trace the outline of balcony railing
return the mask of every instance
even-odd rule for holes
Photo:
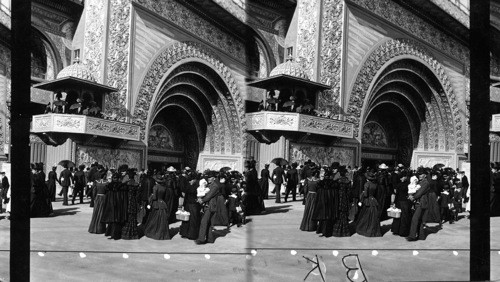
[[[32,133],[48,133],[52,132],[65,133],[76,133],[121,139],[127,140],[140,141],[140,126],[132,124],[82,115],[64,114],[60,114],[50,113],[52,114],[34,115],[32,123]]]
[[[259,112],[246,114],[248,130],[253,131],[265,130],[280,131],[292,131],[331,136],[349,138],[353,138],[353,124],[348,122],[296,113],[263,111]]]

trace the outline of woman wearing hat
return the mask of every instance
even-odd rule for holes
[[[128,199],[127,188],[125,184],[121,182],[122,174],[117,172],[113,174],[111,183],[108,184],[106,194],[105,202],[101,222],[107,224],[105,236],[110,236],[111,238],[116,240],[121,239],[122,229],[127,218],[127,205]]]
[[[408,197],[408,186],[410,183],[408,179],[409,178],[406,172],[399,172],[400,182],[395,185],[396,194],[395,201],[395,206],[401,210],[401,214],[400,218],[394,218],[392,224],[391,230],[394,235],[398,235],[403,237],[407,237],[409,235],[411,223],[411,208],[412,204]]]
[[[245,215],[251,215],[260,214],[264,209],[264,205],[258,181],[257,171],[255,169],[253,162],[247,160],[246,165],[246,171],[244,174],[247,185],[246,194],[245,204],[246,208]]]
[[[32,173],[32,197],[30,209],[30,217],[48,217],[53,211],[52,203],[51,202],[49,192],[45,182],[45,175],[43,172],[43,163],[38,163],[33,166]]]
[[[368,171],[365,175],[367,182],[365,183],[363,192],[361,197],[361,201],[363,205],[356,223],[356,233],[368,237],[382,237],[380,226],[380,216],[378,210],[380,207],[375,196],[377,189],[377,177],[372,171]]]
[[[105,203],[107,186],[109,183],[107,180],[107,174],[108,173],[104,172],[99,175],[100,179],[95,182],[95,189],[93,189],[93,193],[92,197],[95,199],[92,217],[91,220],[88,231],[89,233],[100,234],[105,233],[106,229],[106,224],[102,222],[102,219],[104,211],[104,205]]]
[[[430,174],[431,179],[429,181],[429,187],[430,187],[428,195],[428,207],[425,219],[424,219],[426,223],[441,223],[440,214],[440,209],[437,196],[441,194],[438,187],[438,173],[436,170],[432,170]]]
[[[127,209],[127,220],[122,231],[122,239],[139,239],[137,224],[138,225],[137,219],[138,205],[138,201],[137,196],[139,188],[139,183],[135,181],[136,169],[128,169],[127,172],[128,180],[125,184],[125,188],[127,189],[128,198]]]
[[[390,205],[391,193],[389,186],[388,166],[384,163],[378,166],[379,170],[377,177],[377,190],[375,196],[378,203],[378,210],[380,222],[389,218],[386,212],[385,212]]]
[[[347,176],[347,170],[345,166],[340,166],[338,170],[340,177],[337,181],[338,181],[338,185],[334,185],[335,213],[335,219],[333,227],[333,236],[338,237],[345,237],[350,236],[349,223],[348,214],[349,216],[349,192],[351,188],[351,182]]]
[[[171,239],[169,231],[169,218],[172,211],[173,194],[173,190],[167,187],[173,187],[173,179],[160,174],[153,176],[157,184],[153,188],[153,193],[151,199],[151,212],[145,225],[144,234],[146,237],[158,240],[169,240]]]
[[[195,240],[198,237],[201,219],[201,213],[200,215],[201,207],[197,200],[197,188],[199,185],[200,179],[196,177],[194,173],[188,175],[188,184],[183,187],[181,191],[184,193],[184,210],[190,213],[189,221],[182,221],[180,228],[180,234],[182,238],[187,238],[191,240]]]
[[[300,230],[305,231],[317,231],[318,222],[313,219],[313,214],[316,207],[317,187],[318,182],[319,184],[319,169],[314,169],[309,177],[305,179],[304,188],[306,197],[305,202],[304,212],[302,220],[300,227]]]
[[[339,185],[338,182],[333,179],[334,175],[332,169],[328,167],[324,167],[324,179],[319,182],[317,188],[317,193],[316,206],[313,215],[313,220],[319,221],[318,227],[316,233],[321,234],[325,237],[331,237],[333,234],[333,225],[335,220],[335,216],[334,193],[335,185]]]

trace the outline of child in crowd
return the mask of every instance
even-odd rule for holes
[[[443,186],[443,191],[441,192],[439,200],[440,210],[441,220],[440,224],[445,223],[443,222],[449,221],[451,225],[452,221],[453,222],[451,218],[450,217],[450,210],[453,205],[452,202],[452,196],[450,192],[449,186],[445,186],[444,188]]]
[[[453,211],[453,216],[452,220],[457,221],[458,221],[458,215],[462,210],[462,200],[463,202],[462,195],[462,184],[459,179],[455,179],[453,196],[453,206],[452,213]]]
[[[231,191],[231,193],[228,198],[228,202],[229,220],[230,225],[234,225],[236,223],[239,228],[241,225],[241,220],[238,211],[239,209],[241,212],[241,205],[240,207],[241,202],[241,198],[237,187],[233,187]]]
[[[418,178],[416,176],[412,176],[410,179],[410,184],[408,186],[408,196],[412,196],[417,192],[420,187],[420,185],[418,183]]]

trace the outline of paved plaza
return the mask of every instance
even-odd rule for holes
[[[323,238],[312,232],[303,232],[299,230],[303,209],[300,201],[276,204],[273,199],[266,200],[267,213],[249,217],[246,225],[239,228],[233,227],[228,231],[222,227],[217,227],[217,238],[214,244],[197,245],[192,241],[181,238],[178,233],[179,223],[171,224],[171,232],[175,233],[172,240],[158,241],[143,237],[139,240],[111,240],[102,235],[89,234],[87,230],[92,211],[88,204],[69,206],[63,206],[59,199],[54,204],[55,216],[47,218],[35,218],[31,220],[31,281],[302,281],[314,266],[303,257],[315,260],[319,257],[320,267],[327,281],[345,281],[346,270],[341,259],[350,254],[357,254],[363,272],[370,281],[463,281],[469,278],[469,219],[463,218],[453,225],[445,224],[441,230],[431,226],[426,241],[407,242],[404,238],[392,234],[389,229],[390,220],[382,222],[383,238],[368,238],[356,234],[346,238]],[[2,214],[0,222],[0,265],[9,266],[9,223]],[[491,264],[492,280],[500,278],[500,260],[500,238],[492,235],[492,260]],[[491,234],[500,233],[500,218],[491,218]],[[0,267],[0,281],[9,280],[8,267]],[[316,270],[308,276],[307,281],[321,281],[320,273]],[[356,258],[352,256],[344,258],[347,267],[356,267]]]

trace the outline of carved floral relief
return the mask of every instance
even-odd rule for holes
[[[123,164],[127,164],[131,168],[143,169],[142,160],[142,152],[138,150],[118,149],[112,149],[96,147],[84,146],[78,146],[76,153],[76,164],[78,165],[83,164],[89,167],[93,162],[97,162],[105,167],[110,168],[117,168]]]
[[[342,165],[353,166],[355,162],[354,148],[340,147],[328,147],[309,145],[302,145],[291,143],[289,151],[289,162],[293,163],[294,162],[301,164],[305,163],[309,159],[315,163],[319,165],[330,165],[334,162],[338,162]]]

